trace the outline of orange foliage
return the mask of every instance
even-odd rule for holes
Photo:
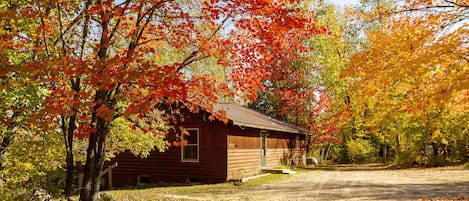
[[[2,34],[5,39],[1,41],[1,74],[15,72],[23,76],[30,77],[32,82],[48,86],[52,94],[47,100],[45,115],[55,116],[77,114],[81,116],[97,113],[97,117],[110,121],[121,114],[128,115],[144,113],[163,101],[168,104],[183,102],[205,108],[218,100],[220,94],[255,99],[257,89],[262,87],[261,81],[271,75],[271,71],[282,67],[274,62],[279,59],[286,61],[295,57],[298,48],[304,49],[302,39],[325,31],[315,26],[312,14],[293,7],[290,1],[249,1],[239,0],[230,2],[204,1],[192,8],[163,1],[105,1],[88,5],[81,2],[74,3],[63,1],[36,1],[31,4],[13,7],[3,13],[9,13],[2,23],[6,26],[20,26],[9,22],[29,21],[28,29],[14,29]],[[203,75],[193,75],[189,76],[181,71],[188,66],[207,57],[216,57],[219,64],[231,67],[228,79],[229,84],[209,79]],[[190,52],[184,59],[168,65],[160,65],[153,56],[157,56],[155,52],[162,44],[168,44],[172,47]],[[10,51],[32,56],[15,65],[9,63],[9,59],[5,53]],[[119,100],[131,103],[124,111],[116,110],[115,105]],[[93,122],[82,121],[80,125],[94,125]],[[100,111],[105,106],[109,111]]]
[[[355,56],[344,75],[349,76],[353,84],[352,88],[356,93],[356,97],[369,96],[374,97],[378,100],[380,96],[390,96],[389,92],[393,90],[394,96],[398,94],[405,95],[404,99],[389,103],[398,111],[405,112],[421,111],[435,104],[447,106],[463,111],[469,109],[469,101],[466,90],[469,86],[469,57],[468,44],[469,31],[463,24],[467,22],[457,22],[464,19],[462,14],[468,10],[467,3],[458,2],[466,7],[461,7],[447,1],[410,1],[405,5],[399,4],[393,12],[384,13],[386,19],[382,25],[381,30],[367,34],[371,45],[370,49]],[[381,105],[387,105],[383,101]]]

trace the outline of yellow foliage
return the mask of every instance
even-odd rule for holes
[[[350,65],[343,75],[351,77],[351,92],[361,99],[363,103],[370,104],[369,100],[374,99],[379,100],[378,104],[385,110],[389,108],[397,108],[396,112],[404,110],[405,111],[416,112],[429,107],[434,104],[444,107],[459,108],[465,108],[469,106],[467,89],[469,88],[469,69],[468,45],[469,32],[467,28],[459,27],[441,30],[446,27],[455,16],[446,12],[436,13],[421,13],[417,14],[401,13],[389,17],[391,23],[384,24],[379,31],[366,34],[371,46],[369,50],[355,56]],[[422,6],[422,2],[410,1],[415,8]],[[399,95],[405,96],[405,98],[395,98]]]

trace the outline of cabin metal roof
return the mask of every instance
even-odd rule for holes
[[[233,125],[269,130],[279,131],[284,132],[302,134],[311,134],[308,130],[276,119],[256,111],[239,105],[228,103],[220,103],[213,105],[213,111],[225,111],[228,119],[232,121]]]

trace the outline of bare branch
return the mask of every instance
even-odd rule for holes
[[[85,50],[84,50],[86,42],[86,38],[88,33],[88,25],[90,18],[90,16],[89,15],[85,15],[85,20],[83,26],[82,42],[80,46],[80,59],[83,59],[84,54]],[[90,1],[92,0],[88,0],[85,4],[85,7],[82,13],[86,13],[90,6],[92,2]]]
[[[231,11],[223,20],[219,25],[212,35],[211,38],[212,38],[221,30],[221,26],[222,28],[230,17],[231,19],[232,13],[233,15],[234,10],[231,10]]]
[[[189,56],[184,59],[181,66],[177,68],[177,72],[181,71],[184,68],[192,63],[196,61],[199,61],[209,57],[210,56],[204,56],[197,58],[195,58],[199,52],[199,50],[194,50]],[[233,14],[234,10],[232,10],[223,20],[211,35],[210,38],[211,39],[218,33],[231,16]]]
[[[62,33],[63,28],[62,17],[62,12],[61,7],[59,3],[57,3],[58,15],[59,27],[60,39],[62,42],[63,57],[64,56],[68,55],[67,54],[65,42],[63,32]]]
[[[45,22],[43,17],[41,14],[40,22],[41,20],[42,32],[43,41],[47,57],[48,56],[50,56],[50,52],[48,46],[48,42],[47,37],[45,31]],[[50,9],[48,6],[45,12],[46,16],[49,13]]]
[[[199,51],[198,50],[194,50],[191,54],[184,59],[181,66],[177,68],[176,72],[177,71],[178,72],[191,63],[195,62],[190,60],[192,60],[192,58],[193,58],[197,55]]]
[[[121,21],[121,18],[119,18],[112,30],[109,37],[112,41],[112,37],[113,38],[115,33],[116,33],[118,27]],[[130,2],[130,0],[128,0],[122,3],[117,6],[113,8],[115,9],[119,7],[125,3],[125,6],[128,6]],[[123,9],[122,12],[118,14],[121,16],[123,15],[125,11]],[[112,15],[111,18],[113,17]]]
[[[453,1],[447,0],[443,0],[446,2],[455,6],[460,7],[464,7],[468,8],[469,6],[469,4],[462,2],[458,2],[460,3]]]
[[[82,19],[81,16],[82,16],[84,12],[86,12],[87,9],[82,10],[78,15],[77,15],[69,26],[63,31],[62,35],[64,35],[65,36],[75,25],[77,23]],[[57,45],[57,44],[61,39],[63,42],[63,39],[59,38],[55,40],[53,44],[55,45],[53,46]]]
[[[141,16],[141,11],[139,11],[139,15],[136,22],[135,26],[136,28],[140,28],[138,32],[137,32],[135,36],[129,44],[127,53],[126,57],[131,59],[132,55],[132,52],[139,46],[138,42],[140,39],[145,29],[145,28],[149,23],[157,6],[159,6],[159,4],[155,4]],[[122,83],[118,82],[120,83],[117,83],[115,88],[107,93],[106,95],[109,100],[114,101],[115,101],[115,95],[119,93]],[[141,25],[141,22],[148,13],[147,19],[144,26]],[[124,64],[124,68],[126,68],[127,64]],[[159,2],[163,4],[164,1]],[[114,28],[118,27],[116,25]],[[143,8],[143,5],[140,7]]]
[[[151,39],[138,43],[137,46],[143,45],[147,43],[155,41],[159,41],[163,39],[164,38],[153,38],[155,39]]]
[[[209,57],[207,54],[206,56],[202,56],[197,58],[192,59],[185,63],[185,66],[187,66],[194,62],[203,60]]]

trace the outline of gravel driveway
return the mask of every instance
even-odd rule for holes
[[[314,171],[296,174],[284,180],[277,182],[264,185],[260,187],[246,188],[242,188],[229,192],[224,192],[221,194],[202,194],[201,200],[314,200],[425,200],[469,200],[469,170],[445,168],[433,168],[431,169],[382,170],[358,170]],[[198,196],[191,198],[198,200]]]

